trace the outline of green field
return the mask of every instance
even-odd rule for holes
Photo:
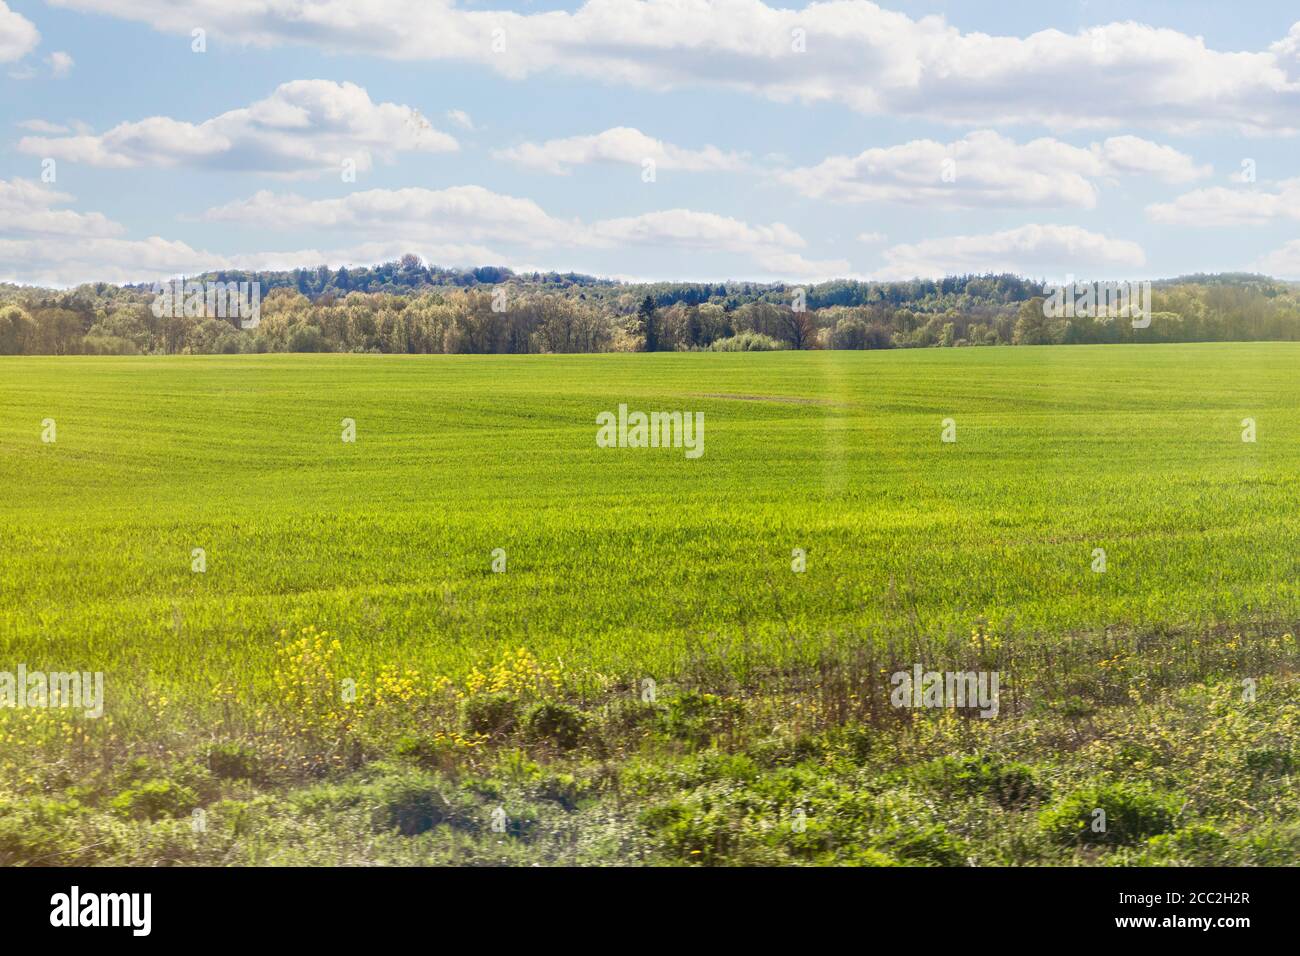
[[[569,699],[589,701],[644,679],[741,696],[783,674],[812,685],[825,660],[873,647],[952,649],[977,632],[1024,664],[1008,668],[1018,714],[1049,698],[1051,654],[1116,638],[1235,644],[1238,630],[1278,644],[1251,653],[1261,681],[1292,673],[1300,592],[1300,345],[1263,343],[794,353],[495,356],[266,355],[221,357],[0,359],[0,666],[104,672],[110,731],[77,729],[79,756],[23,758],[15,720],[6,723],[15,801],[87,785],[80,812],[110,805],[113,786],[84,768],[134,753],[163,765],[215,740],[265,741],[283,691],[283,637],[314,626],[340,643],[327,674],[374,687],[387,667],[460,682],[518,647],[563,673]],[[692,461],[679,449],[597,448],[595,417],[618,409],[704,412],[705,454]],[[1232,664],[1188,655],[1163,666],[1170,694],[1228,679]],[[318,764],[272,791],[335,772]],[[339,771],[359,772],[375,755],[368,750]],[[341,441],[342,419],[356,420],[356,442]],[[192,549],[206,550],[206,572],[191,571]],[[956,443],[940,441],[945,418],[956,421]],[[806,550],[806,572],[791,571],[794,548]],[[42,442],[42,420],[55,419],[57,440]],[[506,551],[506,573],[492,573],[495,548]],[[1242,442],[1244,418],[1255,420],[1256,441]],[[1106,572],[1093,571],[1095,548],[1105,549]]]

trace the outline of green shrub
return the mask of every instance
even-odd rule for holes
[[[941,866],[961,866],[966,864],[968,853],[965,843],[950,834],[941,825],[917,826],[897,824],[889,828],[877,842],[891,857],[910,863]]]
[[[372,811],[372,825],[376,830],[387,831],[395,830],[402,835],[409,836],[425,832],[443,823],[474,831],[479,828],[478,807],[466,794],[460,793],[437,778],[422,774],[412,773],[385,778],[375,785],[376,803]]]
[[[135,757],[121,762],[114,765],[112,777],[118,787],[124,787],[153,778],[161,771],[161,767],[153,765],[146,757]]]
[[[146,782],[137,787],[123,791],[110,801],[110,807],[115,811],[132,819],[153,820],[163,817],[179,817],[189,813],[199,805],[198,797],[191,788],[170,780],[154,779]]]
[[[465,727],[472,733],[490,736],[504,736],[510,734],[519,726],[519,703],[512,695],[502,693],[475,696],[467,699],[462,703],[462,717]]]
[[[846,752],[849,757],[857,763],[863,763],[868,760],[876,743],[876,732],[870,727],[864,724],[852,723],[832,732],[832,738],[838,746]]]
[[[838,855],[832,860],[835,864],[843,866],[876,867],[897,867],[902,865],[897,859],[877,849],[868,847],[856,847]]]
[[[1232,856],[1232,844],[1229,838],[1211,826],[1196,824],[1173,832],[1152,837],[1148,842],[1148,860],[1156,864],[1184,863],[1198,866],[1229,865],[1235,862]]]
[[[662,849],[686,862],[709,864],[721,862],[736,846],[736,834],[731,820],[717,808],[701,806],[693,803],[674,802],[647,809],[640,814],[639,821],[657,838]]]
[[[728,783],[742,783],[753,784],[760,779],[760,768],[748,754],[709,750],[695,758],[694,765],[701,781],[720,781]]]
[[[435,770],[452,773],[459,768],[464,752],[452,739],[445,737],[406,736],[399,739],[394,746],[394,755],[410,761],[425,770]]]
[[[653,725],[662,712],[662,708],[657,704],[643,701],[636,698],[620,697],[610,703],[605,717],[606,725],[616,732],[625,733]]]
[[[559,804],[564,810],[572,812],[579,808],[580,801],[589,794],[591,788],[586,782],[568,773],[554,773],[541,778],[535,789],[539,798]]]
[[[1120,771],[1124,768],[1167,766],[1170,761],[1169,755],[1161,748],[1145,743],[1134,741],[1125,741],[1116,748],[1111,758],[1105,762]]]
[[[207,767],[215,777],[232,780],[255,780],[259,777],[260,763],[258,755],[249,747],[238,742],[229,742],[215,745],[209,749],[207,757]]]
[[[743,713],[739,702],[713,694],[694,691],[689,691],[669,700],[661,720],[664,731],[674,738],[688,742],[698,747],[705,747],[718,735],[734,724]]]
[[[783,350],[787,348],[786,344],[767,335],[750,331],[746,331],[730,337],[715,340],[709,347],[709,351],[724,352],[769,351]]]
[[[1284,866],[1293,867],[1300,856],[1300,822],[1268,822],[1255,829],[1244,842],[1248,851],[1250,864],[1260,866]]]
[[[1245,762],[1247,769],[1258,775],[1284,775],[1293,771],[1296,767],[1296,761],[1291,751],[1285,748],[1270,748],[1251,749],[1245,753]]]
[[[1042,811],[1039,816],[1040,827],[1058,844],[1113,845],[1132,845],[1151,837],[1174,829],[1179,807],[1178,800],[1174,796],[1156,793],[1148,787],[1119,783],[1109,785],[1089,787],[1069,794],[1058,803]],[[1095,829],[1102,819],[1094,811],[1104,810],[1104,829]]]
[[[992,799],[1005,808],[1010,809],[1018,808],[1045,798],[1048,789],[1039,782],[1033,769],[1024,764],[1012,762],[1004,763],[990,755],[942,757],[916,767],[912,772],[913,777],[919,784],[930,788],[949,798],[980,796]]]
[[[589,724],[588,718],[575,708],[562,703],[545,701],[536,704],[528,710],[524,718],[524,725],[527,736],[534,741],[550,743],[563,750],[568,750],[578,746]]]
[[[37,796],[21,800],[0,800],[0,867],[30,864],[49,865],[56,863],[77,864],[81,862],[76,855],[69,855],[82,843],[76,837],[74,829],[76,820],[87,812],[76,800],[62,801]]]

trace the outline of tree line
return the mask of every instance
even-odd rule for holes
[[[367,268],[211,273],[198,280],[261,283],[260,319],[254,328],[241,328],[238,319],[157,314],[150,286],[93,284],[62,291],[0,284],[0,354],[185,354],[283,352],[474,353],[565,353],[619,351],[853,349],[1105,343],[1300,340],[1300,285],[1252,275],[1191,276],[1153,284],[1151,326],[1135,330],[1128,319],[1046,317],[1043,307],[1044,284],[1008,274],[887,283],[839,281],[806,286],[750,283],[622,283],[574,274],[517,274],[499,266],[457,271],[426,266],[412,255],[393,262]]]

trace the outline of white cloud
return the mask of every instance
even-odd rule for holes
[[[159,281],[179,275],[194,275],[218,269],[283,270],[324,264],[335,269],[344,266],[373,265],[412,252],[430,262],[445,266],[473,266],[504,261],[500,254],[486,247],[470,244],[434,244],[415,242],[369,242],[338,249],[307,248],[288,251],[225,255],[195,249],[185,242],[153,236],[143,240],[116,238],[93,238],[73,243],[63,239],[0,239],[0,281],[66,288],[87,282],[133,283]]]
[[[372,102],[366,91],[357,85],[320,80],[301,80],[282,84],[270,96],[245,108],[233,110],[198,124],[159,116],[119,125],[101,135],[85,134],[55,138],[25,136],[18,145],[23,152],[107,167],[190,166],[253,171],[291,176],[341,170],[345,160],[352,160],[359,172],[372,168],[372,153],[387,159],[402,151],[443,152],[459,148],[453,137],[434,129],[419,112],[408,106]]]
[[[471,242],[539,250],[649,247],[690,252],[729,252],[747,257],[768,274],[792,278],[827,277],[846,274],[849,265],[842,260],[819,261],[803,258],[806,241],[784,224],[754,225],[730,217],[680,208],[587,223],[554,218],[531,200],[502,195],[478,186],[460,186],[439,190],[419,188],[362,190],[337,199],[313,200],[297,195],[260,191],[252,197],[210,209],[203,217],[210,221],[235,222],[259,228],[298,228],[341,229],[379,242],[400,234],[402,242],[444,243]]]
[[[1270,51],[1283,63],[1289,62],[1293,66],[1300,62],[1300,21],[1292,25],[1287,37],[1275,43],[1270,47]]]
[[[1107,138],[1099,147],[1104,171],[1107,175],[1149,175],[1168,183],[1184,183],[1211,175],[1213,170],[1210,165],[1197,165],[1191,157],[1171,147],[1130,135]],[[1089,149],[1098,150],[1096,143]]]
[[[890,201],[951,207],[1095,207],[1099,193],[1098,181],[1119,175],[1150,174],[1170,182],[1184,182],[1209,174],[1209,167],[1198,167],[1190,158],[1174,149],[1131,136],[1114,137],[1082,149],[1049,137],[1020,144],[992,130],[980,130],[947,145],[933,140],[918,140],[892,147],[869,149],[855,157],[833,156],[816,165],[780,173],[777,178],[805,196],[844,202]]]
[[[42,205],[69,199],[66,195],[42,190],[27,182],[0,183],[0,217],[6,219],[8,236],[0,239],[0,280],[64,288],[91,281],[123,283],[161,280],[175,275],[194,274],[217,269],[288,269],[326,264],[332,268],[390,261],[412,251],[429,261],[448,266],[471,266],[503,261],[500,254],[482,245],[399,240],[363,242],[347,248],[321,250],[312,248],[287,251],[224,255],[194,248],[185,242],[154,236],[140,240],[119,237],[122,227],[98,214],[45,210]]]
[[[26,180],[0,181],[0,216],[9,235],[0,240],[0,280],[66,286],[88,281],[131,282],[224,268],[265,269],[366,264],[393,259],[409,251],[442,265],[525,264],[540,256],[552,256],[551,268],[567,269],[574,251],[645,249],[677,251],[699,260],[699,253],[739,255],[768,276],[793,279],[830,278],[848,273],[847,262],[810,260],[802,254],[808,243],[784,224],[755,225],[730,217],[680,208],[588,223],[555,219],[531,200],[502,195],[477,186],[360,191],[338,199],[310,200],[298,195],[264,192],[207,211],[204,221],[236,223],[260,230],[316,230],[346,234],[346,242],[336,247],[226,255],[197,250],[186,243],[155,236],[140,241],[121,237],[123,227],[100,214],[54,208],[69,203],[73,197]]]
[[[1300,240],[1292,240],[1280,248],[1266,255],[1256,262],[1252,268],[1256,271],[1279,278],[1292,279],[1300,279]]]
[[[448,120],[461,127],[467,130],[474,130],[475,128],[473,121],[469,114],[462,110],[457,109],[447,110],[446,116]]]
[[[615,127],[596,134],[553,139],[541,144],[529,142],[511,148],[493,151],[494,157],[553,174],[568,174],[573,166],[595,163],[615,163],[640,166],[647,160],[653,160],[657,169],[697,172],[702,171],[734,171],[746,168],[747,158],[734,152],[724,152],[709,144],[700,150],[690,150],[653,138],[635,128]]]
[[[884,233],[878,232],[861,232],[856,237],[856,241],[866,244],[877,244],[886,241],[887,237]]]
[[[97,212],[85,213],[55,208],[71,201],[74,197],[30,180],[0,181],[0,221],[4,222],[5,237],[0,238],[0,280],[63,287],[90,281],[139,282],[218,269],[286,269],[323,264],[333,267],[390,261],[409,251],[444,265],[477,265],[501,261],[500,254],[484,246],[461,242],[433,242],[417,240],[387,240],[363,242],[345,249],[303,249],[281,252],[259,252],[229,256],[196,249],[184,242],[155,236],[140,240],[121,237],[125,228]]]
[[[53,190],[42,184],[30,180],[15,179],[11,181],[0,180],[0,219],[4,224],[4,232],[9,235],[41,237],[58,237],[79,241],[86,238],[113,236],[123,231],[121,226],[97,212],[85,213],[52,208],[73,201],[71,195]]]
[[[64,125],[53,123],[45,120],[37,119],[29,119],[31,120],[20,121],[16,125],[20,128],[35,132],[49,134],[60,134],[69,132],[69,127]]]
[[[954,236],[892,246],[884,251],[885,265],[872,278],[885,279],[936,278],[947,275],[977,273],[1013,273],[1021,275],[1062,277],[1068,274],[1085,275],[1091,270],[1111,276],[1146,265],[1145,254],[1140,246],[1131,241],[1112,238],[1074,226],[1030,224],[1013,229],[989,234]]]
[[[0,63],[14,62],[25,56],[38,45],[40,38],[39,32],[31,22],[21,15],[11,10],[4,0],[0,0]]]
[[[1279,219],[1300,219],[1300,178],[1279,181],[1275,186],[1275,190],[1215,187],[1197,190],[1179,196],[1171,203],[1149,205],[1145,211],[1152,221],[1173,225],[1208,227],[1218,227],[1262,224]]]
[[[64,286],[84,281],[135,282],[144,277],[205,268],[204,263],[219,261],[217,257],[197,252],[184,243],[153,237],[142,241],[119,238],[124,228],[97,212],[83,213],[55,207],[69,203],[73,197],[32,181],[18,179],[0,182],[0,221],[4,222],[5,237],[0,238],[0,280]]]
[[[353,192],[341,198],[313,200],[294,194],[277,194],[264,190],[245,200],[239,200],[208,210],[203,218],[209,221],[236,222],[261,228],[284,228],[343,229],[380,238],[399,232],[404,237],[429,241],[478,241],[498,239],[536,246],[578,242],[583,232],[578,224],[554,219],[532,200],[501,195],[478,186],[460,186],[437,190],[416,187],[393,190],[377,189]]]
[[[850,268],[845,260],[814,261],[806,259],[797,251],[807,246],[806,240],[780,222],[767,226],[755,226],[730,217],[684,209],[672,209],[594,223],[590,231],[595,242],[619,246],[640,245],[702,251],[723,250],[748,256],[766,273],[793,278],[831,278],[845,275]]]
[[[49,66],[54,77],[59,78],[66,76],[71,72],[75,61],[71,55],[63,51],[56,51],[46,57],[46,61]]]
[[[49,239],[0,239],[0,280],[48,286],[65,287],[91,281],[122,283],[146,281],[181,274],[194,274],[204,270],[224,266],[221,257],[195,250],[185,243],[155,236],[144,240],[109,238],[94,238],[72,243],[65,238]]]
[[[325,50],[412,60],[474,61],[515,79],[550,70],[652,89],[719,87],[751,92],[777,101],[841,102],[861,112],[919,116],[956,123],[1041,123],[1061,128],[1104,127],[1136,122],[1169,130],[1221,125],[1268,134],[1300,130],[1300,26],[1264,51],[1210,50],[1202,38],[1133,22],[1110,23],[1070,34],[1050,28],[1024,37],[963,33],[940,16],[911,17],[863,0],[828,0],[799,10],[774,8],[759,0],[590,0],[577,10],[530,13],[460,9],[450,0],[245,0],[234,6],[223,0],[52,0],[54,4],[146,22],[159,30],[187,35],[195,23],[233,41],[262,45],[309,42]],[[795,52],[794,29],[806,30],[805,52]],[[505,48],[494,49],[493,30],[501,30]]]

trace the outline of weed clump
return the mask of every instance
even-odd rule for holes
[[[1118,783],[1085,788],[1069,794],[1058,803],[1042,811],[1039,818],[1040,827],[1058,844],[1110,845],[1134,845],[1150,837],[1173,831],[1179,811],[1179,802],[1172,796],[1158,793],[1148,787]]]
[[[207,756],[207,766],[212,775],[220,779],[233,780],[257,780],[260,775],[260,760],[257,754],[252,748],[237,742],[228,742],[215,745],[209,749]]]
[[[990,755],[970,755],[959,757],[947,756],[938,758],[915,768],[912,775],[916,782],[950,798],[985,797],[993,800],[1006,809],[1016,809],[1041,800],[1047,796],[1048,788],[1040,782],[1034,770],[1025,764],[1013,762],[1003,762]]]
[[[461,829],[478,830],[476,805],[468,795],[453,788],[443,786],[442,781],[429,775],[412,773],[384,778],[375,785],[375,802],[372,812],[372,826],[378,831],[395,831],[404,836],[411,836],[428,831],[441,824],[449,824]]]
[[[489,737],[504,737],[514,732],[519,725],[520,709],[519,701],[513,695],[498,692],[483,694],[466,698],[462,703],[461,710],[463,723],[468,732]]]
[[[110,808],[123,815],[138,820],[154,820],[164,817],[179,817],[189,813],[200,804],[197,795],[191,788],[170,780],[154,779],[119,794],[110,801]]]
[[[581,743],[590,723],[586,715],[572,706],[555,702],[543,701],[530,708],[523,721],[527,736],[534,741],[552,744],[562,750],[572,750]]]

